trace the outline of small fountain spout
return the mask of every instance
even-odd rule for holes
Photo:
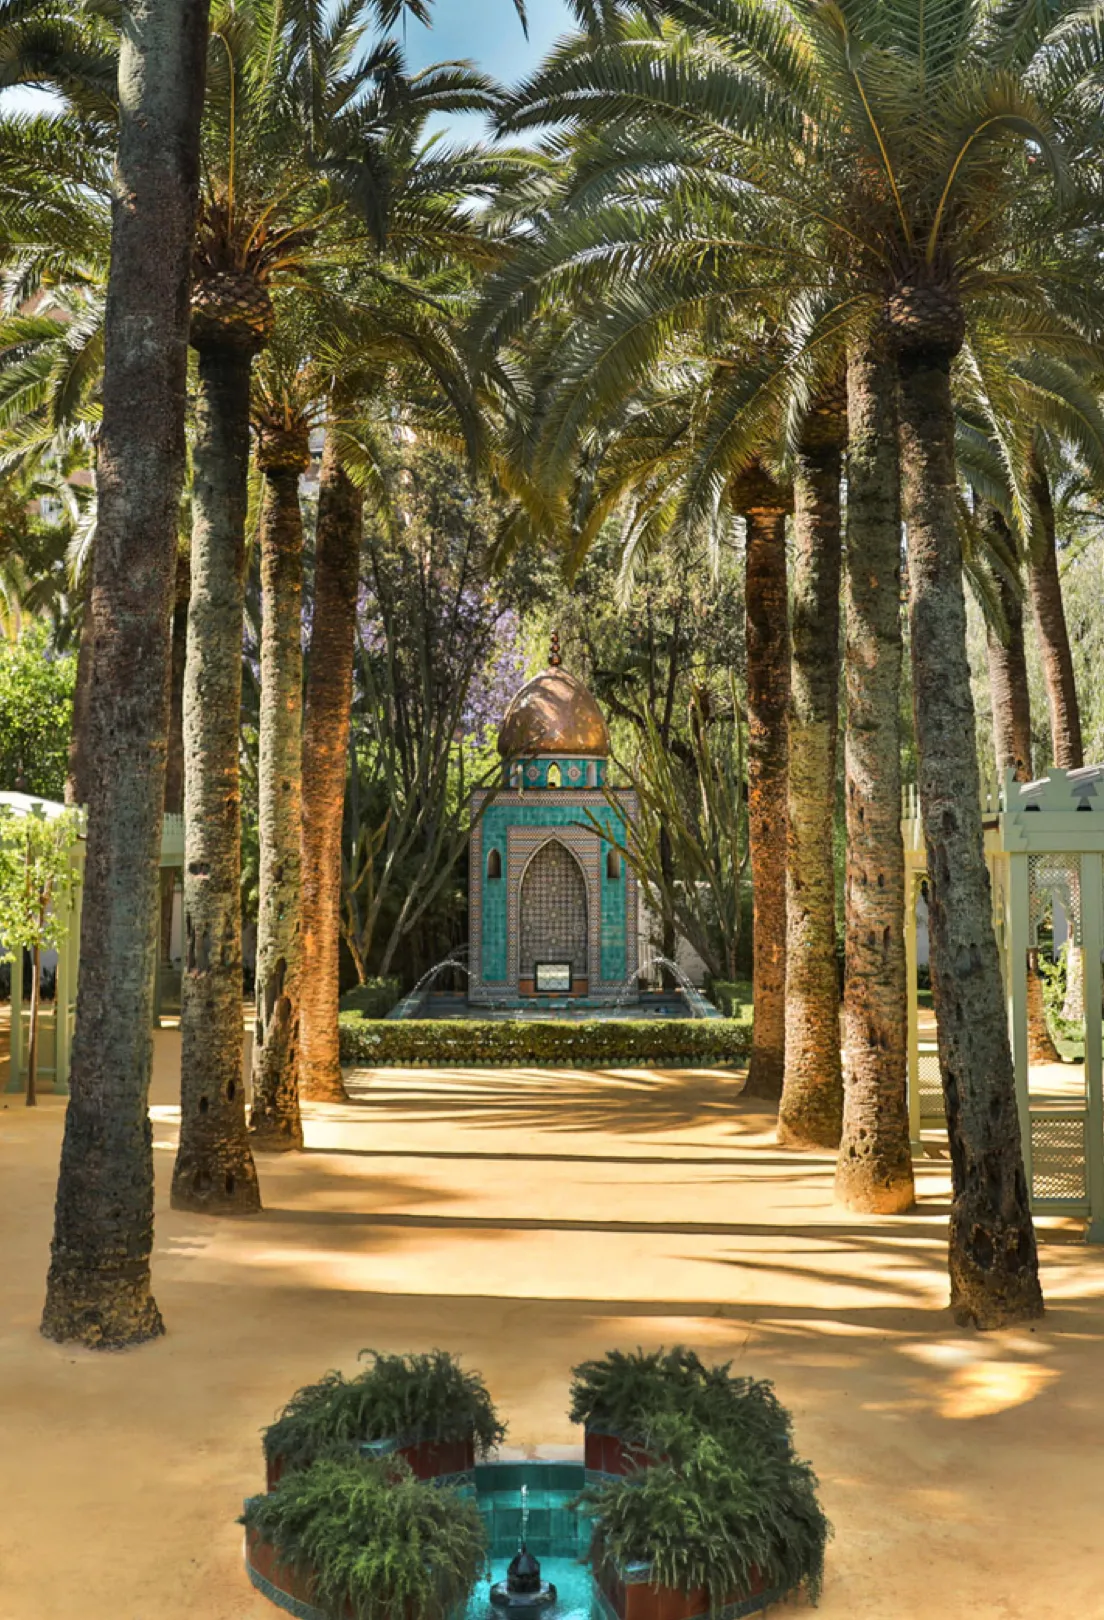
[[[541,1579],[540,1562],[527,1550],[526,1541],[529,1514],[527,1485],[521,1486],[522,1521],[519,1548],[508,1566],[506,1580],[493,1584],[490,1594],[492,1604],[513,1613],[525,1614],[550,1607],[556,1601],[557,1593],[555,1585]]]

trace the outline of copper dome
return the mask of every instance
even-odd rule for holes
[[[526,758],[542,755],[608,757],[610,750],[610,737],[605,719],[595,700],[582,682],[558,665],[558,652],[554,649],[555,663],[521,688],[509,704],[499,733],[498,746],[500,754],[507,758]]]

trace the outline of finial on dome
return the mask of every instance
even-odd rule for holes
[[[558,668],[562,666],[562,660],[560,648],[560,639],[558,630],[553,630],[551,637],[551,641],[549,661],[549,667],[554,668]]]

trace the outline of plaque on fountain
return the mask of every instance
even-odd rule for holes
[[[537,993],[570,993],[572,986],[572,963],[537,962],[535,966],[535,989]]]

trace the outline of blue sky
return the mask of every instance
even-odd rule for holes
[[[575,25],[563,0],[526,0],[530,36],[525,37],[512,0],[434,0],[432,28],[411,22],[406,29],[408,60],[413,68],[421,68],[440,60],[469,59],[504,83],[515,83],[533,69],[559,37]],[[465,139],[475,139],[484,131],[482,118],[462,118],[451,121],[454,133]],[[40,101],[35,92],[16,90],[1,93],[4,105],[30,108]]]
[[[434,0],[432,28],[410,23],[407,29],[407,47],[412,63],[420,67],[439,59],[470,58],[497,78],[513,83],[531,69],[560,35],[574,25],[563,0],[527,0],[530,39],[526,40],[511,0]]]
[[[533,69],[559,37],[576,25],[562,0],[526,0],[529,33],[526,39],[512,0],[434,0],[432,28],[413,23],[407,25],[406,44],[411,67],[422,68],[438,60],[469,59],[503,83],[514,84]],[[483,119],[463,117],[449,121],[450,133],[462,140],[476,140],[486,133]]]

